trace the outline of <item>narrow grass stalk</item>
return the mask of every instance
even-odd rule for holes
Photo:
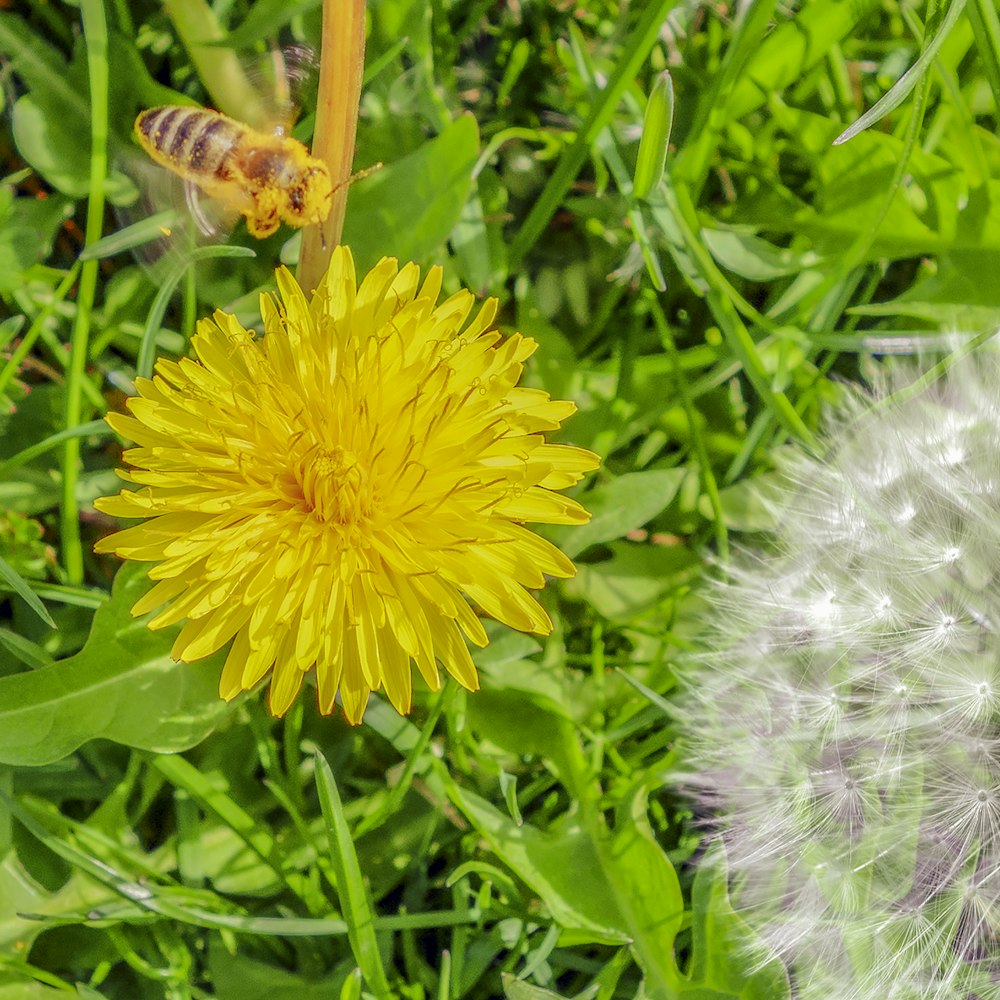
[[[4,799],[0,797],[0,856],[6,856],[13,846],[13,833],[12,814]],[[5,766],[0,768],[0,788],[7,799],[14,795],[13,781],[13,769]]]
[[[307,294],[316,288],[329,263],[333,249],[339,242],[342,233],[354,153],[364,65],[365,33],[365,0],[324,0],[316,125],[312,153],[327,164],[334,187],[329,215],[323,223],[304,229],[297,279]]]
[[[101,236],[104,212],[104,185],[107,169],[108,115],[108,36],[103,0],[82,0],[81,9],[88,56],[88,68],[91,102],[91,131],[90,172],[85,240],[86,245],[96,242]],[[82,265],[76,313],[71,334],[70,360],[67,375],[65,427],[72,430],[82,422],[83,388],[88,351],[91,315],[95,297],[99,260],[89,260]],[[77,492],[80,439],[74,436],[66,440],[63,456],[63,491],[61,511],[61,527],[64,561],[68,582],[78,584],[83,582],[83,554],[80,534]]]
[[[693,117],[698,126],[692,130],[677,157],[674,168],[674,183],[686,183],[692,190],[692,199],[697,201],[703,186],[711,173],[710,167],[728,123],[733,119],[732,106],[734,94],[748,82],[747,66],[757,62],[754,58],[775,28],[773,21],[775,3],[767,2],[747,5],[735,20],[731,39],[722,58],[720,68],[700,97]],[[768,71],[773,72],[778,60],[773,60]]]
[[[21,466],[58,445],[72,438],[78,438],[88,436],[110,436],[113,432],[105,421],[101,419],[65,428],[19,451],[7,459],[0,463],[0,477],[5,476],[9,471]]]
[[[374,929],[374,916],[365,887],[351,832],[347,823],[333,772],[323,754],[316,749],[316,784],[329,839],[330,855],[338,885],[338,897],[348,928],[348,934],[352,950],[369,989],[379,998],[391,996]]]
[[[924,63],[923,56],[908,72],[912,72],[919,63],[925,66],[924,76],[913,78],[913,83],[904,91],[916,90],[903,143],[903,148],[878,210],[867,229],[859,234],[852,244],[838,255],[838,266],[803,299],[803,305],[812,305],[818,302],[854,269],[863,265],[868,252],[875,240],[897,196],[902,190],[912,155],[918,149],[921,129],[927,109],[930,87],[929,62]],[[833,142],[837,146],[862,131],[862,122],[874,123],[879,118],[873,114],[892,93],[892,91]],[[945,34],[943,25],[932,43],[934,52],[940,44],[937,40]]]
[[[903,103],[913,89],[926,80],[926,76],[937,53],[954,27],[965,5],[966,0],[955,0],[946,8],[932,7],[926,25],[924,43],[920,56],[880,100],[846,129],[834,141],[834,145],[843,144],[880,121]]]
[[[200,260],[215,257],[255,257],[254,251],[246,247],[222,245],[199,247],[191,252],[180,267],[173,270],[164,278],[147,318],[140,344],[136,365],[137,375],[144,378],[152,378],[157,348],[156,339],[164,316],[178,284],[191,270],[193,264]]]

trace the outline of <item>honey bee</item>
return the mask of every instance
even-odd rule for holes
[[[280,132],[266,133],[207,108],[166,106],[143,110],[135,119],[134,132],[142,148],[154,160],[229,209],[246,217],[248,231],[259,240],[274,234],[282,220],[295,228],[324,221],[329,214],[333,190],[327,165],[311,155],[301,142]]]

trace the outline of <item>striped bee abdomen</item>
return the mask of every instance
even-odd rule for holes
[[[138,142],[154,161],[177,175],[220,203],[224,209],[245,215],[249,234],[262,239],[277,231],[281,221],[297,227],[323,222],[329,214],[333,189],[327,164],[311,155],[303,143],[283,133],[266,133],[214,111],[196,107],[162,106],[141,112],[136,119],[134,129]]]
[[[135,133],[141,144],[153,159],[183,174],[189,172],[194,175],[224,177],[228,175],[227,160],[229,152],[239,142],[245,127],[222,115],[207,109],[166,106],[149,109],[140,113],[135,122]]]

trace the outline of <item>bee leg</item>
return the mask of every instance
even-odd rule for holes
[[[247,214],[247,228],[251,235],[258,239],[264,239],[274,234],[279,229],[279,220],[276,212],[265,215],[257,214]]]
[[[207,237],[213,237],[217,231],[217,227],[210,221],[203,208],[201,198],[201,192],[198,186],[190,180],[185,180],[184,187],[186,204],[200,232]]]
[[[264,239],[277,231],[280,222],[277,208],[271,204],[262,204],[260,199],[255,199],[253,207],[246,211],[247,228],[251,235],[258,239]]]
[[[276,232],[279,226],[281,216],[282,202],[278,192],[263,186],[261,189],[253,193],[253,207],[246,212],[248,229],[252,235],[259,239],[265,238]]]

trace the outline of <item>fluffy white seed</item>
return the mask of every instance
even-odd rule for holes
[[[727,850],[735,905],[789,966],[799,1000],[980,1000],[1000,998],[1000,348],[990,344],[923,391],[878,403],[857,393],[834,419],[827,458],[793,457],[787,466],[789,489],[776,506],[775,552],[743,560],[716,589],[705,654],[687,668],[686,779]],[[881,396],[902,382],[885,383]]]

